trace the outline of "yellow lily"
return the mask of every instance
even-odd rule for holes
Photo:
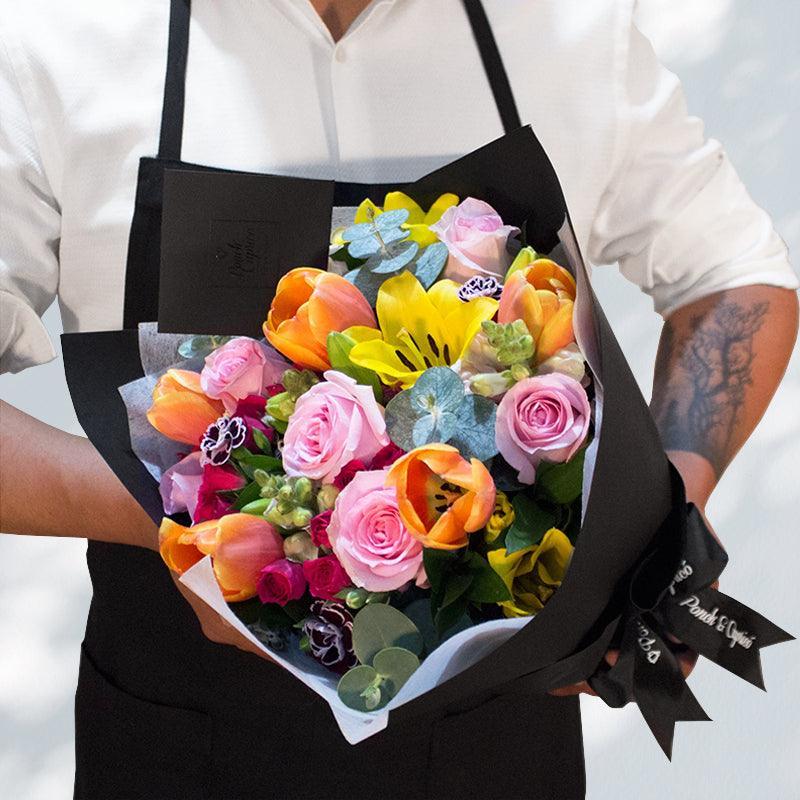
[[[489,551],[487,557],[492,568],[501,578],[512,595],[512,600],[501,602],[506,617],[531,616],[542,610],[545,604],[560,586],[568,568],[574,548],[567,536],[558,528],[551,528],[544,535],[540,543],[508,555],[504,547]]]
[[[375,216],[385,212],[400,209],[406,209],[409,213],[409,218],[401,227],[410,231],[410,239],[418,243],[421,247],[425,247],[438,241],[438,237],[430,230],[430,226],[437,223],[446,209],[459,204],[458,196],[448,193],[442,194],[426,212],[421,208],[417,202],[403,192],[396,191],[385,194],[383,208],[377,206],[369,199],[364,200],[357,209],[354,222],[359,223],[369,222]]]
[[[400,383],[403,388],[410,388],[427,368],[437,366],[450,366],[459,360],[484,320],[493,319],[499,304],[489,297],[478,297],[465,302],[458,298],[459,284],[446,279],[435,283],[427,292],[412,273],[406,271],[383,282],[379,290],[376,307],[379,330],[357,325],[344,331],[358,343],[350,351],[350,359],[354,364],[375,371],[384,383],[390,385]]]

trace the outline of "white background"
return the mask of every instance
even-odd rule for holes
[[[800,157],[796,151],[800,128],[800,3],[790,0],[640,0],[640,25],[653,39],[661,58],[683,78],[692,111],[705,119],[709,134],[723,141],[755,199],[769,210],[794,253],[800,252]],[[727,800],[794,800],[800,797],[800,696],[797,678],[800,646],[785,645],[764,652],[767,695],[706,662],[698,666],[691,685],[715,723],[678,725],[673,764],[667,763],[634,707],[614,712],[593,699],[583,702],[589,800],[718,797]],[[72,708],[78,656],[90,593],[82,541],[20,539],[0,535],[0,797],[17,800],[61,800],[72,796],[73,751]],[[792,632],[800,632],[798,509],[800,502],[800,356],[795,352],[786,380],[764,420],[715,493],[707,511],[729,551],[731,564],[723,577],[723,589],[746,602]],[[611,269],[594,273],[599,296],[648,398],[660,324],[647,299]],[[58,359],[52,363],[20,375],[0,377],[0,396],[53,425],[79,433]],[[55,340],[61,324],[55,306],[44,317]]]

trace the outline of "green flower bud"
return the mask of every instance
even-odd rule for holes
[[[477,375],[472,378],[470,382],[470,388],[474,394],[480,395],[486,397],[495,397],[502,394],[508,390],[512,384],[506,375],[506,371],[501,373],[486,373]]]
[[[319,554],[319,550],[313,543],[309,534],[304,531],[289,535],[284,541],[284,554],[287,559],[299,563],[317,558]]]
[[[266,410],[268,416],[274,420],[282,422],[287,422],[294,411],[295,401],[286,390],[267,399]]]
[[[365,601],[366,604],[382,603],[386,601],[389,595],[387,592],[370,592]]]
[[[503,374],[509,375],[511,384],[513,384],[531,376],[531,371],[525,364],[515,364]]]
[[[490,346],[496,350],[497,358],[500,363],[507,366],[528,361],[533,357],[535,350],[533,338],[523,320],[516,320],[511,323],[500,324],[490,320],[482,322],[482,329],[486,335]]]
[[[506,273],[505,282],[516,272],[527,267],[540,257],[532,247],[528,246],[521,249],[513,261]]]
[[[348,591],[345,597],[345,603],[350,609],[357,610],[364,606],[367,601],[368,593],[365,589],[359,588]]]
[[[247,504],[241,508],[241,512],[258,516],[262,516],[267,509],[271,501],[265,498],[261,498]]]
[[[310,479],[306,477],[298,477],[293,479],[294,501],[299,504],[309,505],[313,498],[313,485]]]
[[[296,508],[291,516],[292,525],[296,528],[304,528],[308,526],[313,515],[312,511],[307,508]]]
[[[319,512],[322,512],[333,508],[336,499],[341,491],[331,484],[326,484],[321,487],[317,493],[316,499]]]

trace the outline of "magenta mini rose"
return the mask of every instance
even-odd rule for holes
[[[304,576],[302,565],[284,558],[274,561],[262,569],[258,580],[257,589],[258,595],[262,603],[272,603],[284,606],[288,601],[300,599],[304,594],[306,587],[306,580]]]
[[[496,426],[496,440],[500,452],[507,462],[519,472],[519,481],[531,485],[535,480],[536,468],[540,462],[562,463],[571,459],[586,439],[590,422],[590,406],[586,391],[578,381],[563,374],[546,374],[523,379],[506,393],[498,407]]]
[[[236,337],[218,348],[205,358],[205,365],[201,373],[201,388],[208,397],[221,400],[229,413],[233,413],[239,401],[249,396],[263,393],[268,386],[279,383],[289,365],[274,349],[263,343],[247,337]]]
[[[289,476],[303,476],[326,483],[332,483],[347,464],[354,459],[369,461],[389,442],[383,412],[370,387],[358,384],[352,378],[330,369],[324,373],[325,380],[314,385],[297,400],[294,411],[289,420],[283,443],[282,454],[284,470]]]
[[[512,234],[518,232],[518,228],[505,224],[495,210],[486,202],[472,198],[467,198],[458,205],[448,208],[437,223],[430,228],[448,248],[449,256],[443,276],[463,284],[476,274],[502,278],[510,265],[511,257],[506,248],[507,239]]]
[[[335,595],[351,583],[350,579],[338,559],[335,555],[329,555],[303,562],[302,566],[304,576],[308,583],[310,593],[314,597],[329,600],[335,599]]]
[[[323,547],[330,548],[330,543],[327,532],[332,513],[332,509],[327,509],[312,518],[309,525],[309,531],[313,544],[317,547]]]
[[[355,585],[376,592],[392,591],[401,587],[417,577],[422,565],[422,545],[411,534],[402,522],[398,509],[396,489],[385,486],[386,471],[379,470],[358,473],[337,498],[328,528],[328,535],[334,552]]]

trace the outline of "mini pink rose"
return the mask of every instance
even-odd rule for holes
[[[268,386],[279,383],[284,373],[290,366],[274,349],[263,343],[248,337],[237,337],[216,349],[205,358],[205,365],[201,373],[201,388],[208,397],[221,400],[229,414],[233,413],[239,401],[251,395],[262,394]]]
[[[303,476],[331,484],[346,465],[355,458],[367,462],[389,443],[383,410],[376,400],[370,387],[358,384],[352,378],[330,369],[324,373],[325,380],[313,386],[299,398],[289,420],[283,443],[282,454],[284,470],[289,476]]]
[[[405,527],[399,514],[395,489],[385,486],[386,470],[359,472],[337,498],[328,528],[328,535],[334,552],[355,585],[376,592],[392,591],[417,578],[422,566],[422,546]]]
[[[329,555],[303,562],[302,566],[304,575],[308,582],[310,594],[314,597],[329,600],[333,600],[339,592],[351,583],[350,578],[335,555]]]
[[[257,585],[258,595],[262,603],[272,603],[284,606],[288,601],[300,599],[305,592],[306,586],[302,565],[284,558],[274,561],[266,566],[261,570]]]
[[[510,465],[519,471],[519,481],[530,485],[535,481],[536,468],[540,462],[562,463],[570,460],[585,441],[590,423],[590,405],[585,389],[578,381],[565,375],[556,373],[536,376],[522,380],[509,390],[500,402],[497,413],[496,430],[497,445],[501,454]]]
[[[448,208],[437,223],[430,228],[448,248],[449,254],[443,277],[463,283],[476,274],[492,275],[501,279],[510,265],[512,258],[505,247],[509,235],[518,232],[518,228],[505,224],[495,210],[486,202],[469,197],[456,206]]]

